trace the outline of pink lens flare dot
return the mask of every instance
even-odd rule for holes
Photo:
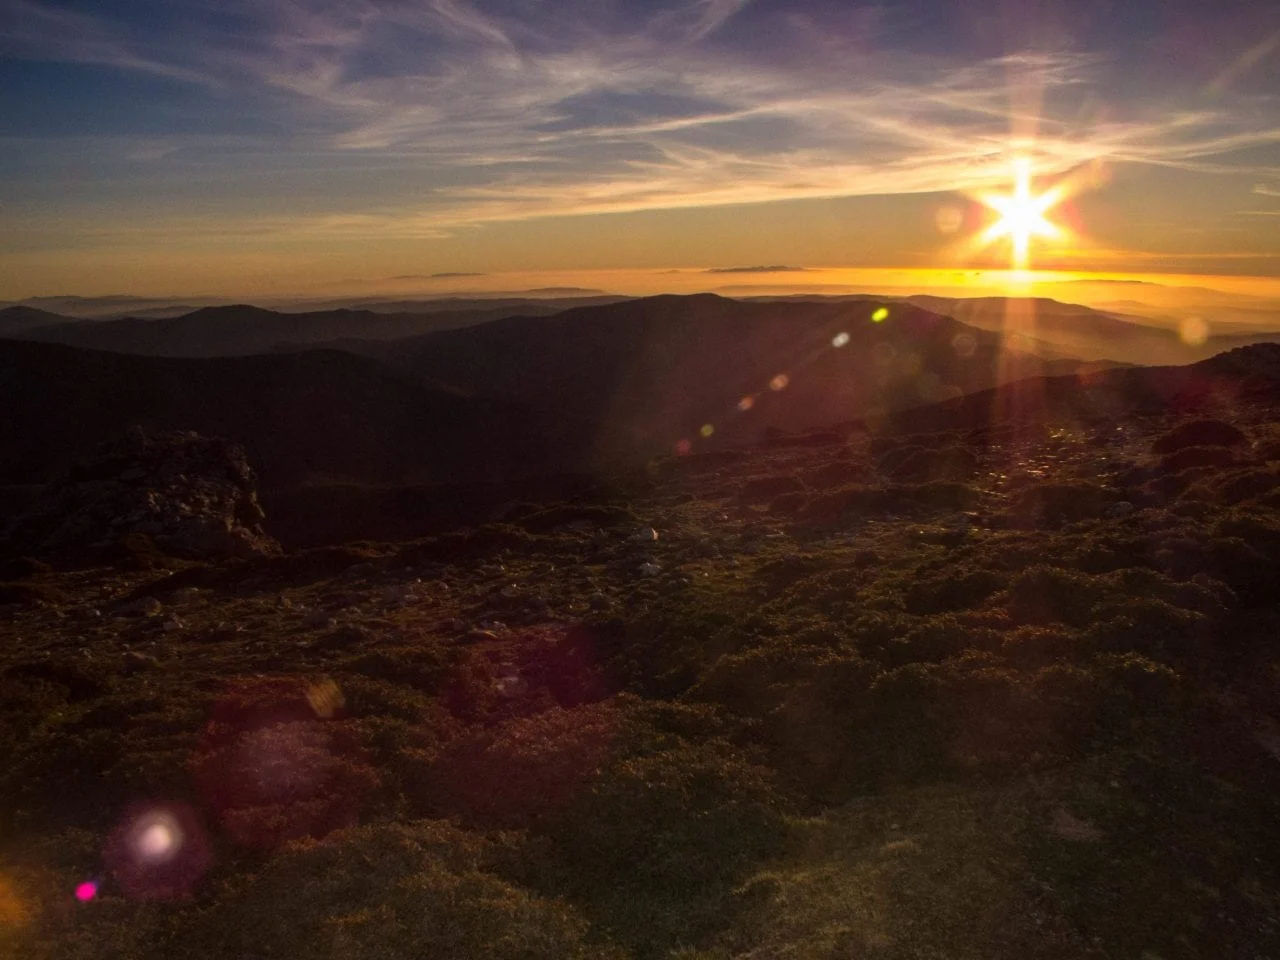
[[[78,885],[75,891],[75,896],[78,901],[83,902],[88,902],[94,899],[97,893],[97,884],[91,881],[87,881]]]

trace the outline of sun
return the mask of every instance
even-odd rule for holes
[[[1032,196],[1030,162],[1024,158],[1014,162],[1015,172],[1013,192],[1007,195],[987,193],[978,195],[980,200],[1002,216],[982,234],[981,241],[985,245],[1007,235],[1010,239],[1012,250],[1012,267],[1016,270],[1025,270],[1029,264],[1030,241],[1032,237],[1058,237],[1063,232],[1044,215],[1063,199],[1063,191],[1057,186],[1037,196]]]

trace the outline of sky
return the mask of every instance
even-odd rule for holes
[[[1017,164],[1027,165],[1031,195],[1061,195],[1045,215],[1055,233],[1031,238],[1028,268],[1076,276],[1225,278],[1274,290],[1280,274],[1280,6],[1255,0],[909,0],[880,3],[801,0],[0,0],[0,299],[59,294],[332,295],[344,289],[491,290],[541,278],[633,293],[767,279],[802,285],[850,270],[869,286],[910,275],[916,282],[1012,267],[1010,238],[987,235],[999,216],[983,196],[1012,194]]]

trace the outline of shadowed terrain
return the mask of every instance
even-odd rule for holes
[[[165,512],[237,513],[288,545],[311,522],[328,546],[192,558],[133,533],[88,553],[6,554],[0,567],[0,861],[0,953],[33,958],[565,958],[747,960],[762,957],[1015,958],[1271,956],[1280,951],[1280,862],[1270,855],[1280,805],[1280,678],[1272,642],[1280,620],[1272,574],[1280,559],[1280,346],[1250,346],[1189,367],[1109,370],[1018,380],[939,404],[876,410],[837,429],[777,431],[742,444],[698,442],[624,472],[555,477],[551,457],[537,480],[413,488],[351,483],[348,501],[279,486],[255,509],[249,478],[295,483],[307,469],[404,469],[381,445],[456,457],[485,478],[521,459],[532,404],[550,411],[557,395],[603,398],[604,370],[654,372],[642,354],[629,368],[599,338],[583,346],[552,320],[538,363],[583,362],[583,378],[539,385],[510,354],[466,353],[446,338],[482,332],[494,349],[516,325],[494,324],[416,343],[403,369],[332,351],[212,360],[147,358],[5,342],[2,384],[22,403],[2,440],[46,472],[135,416],[218,433],[260,424],[239,450],[188,435],[132,440],[88,472],[119,468],[134,502],[163,477]],[[925,369],[989,378],[954,361],[957,335],[993,366],[997,344],[945,317],[901,311],[874,322],[867,306],[809,315],[815,349],[855,364],[882,345],[913,345]],[[619,335],[640,323],[685,384],[718,368],[708,358],[731,339],[801,355],[806,346],[712,298],[678,304],[706,319],[708,341],[678,322],[614,316]],[[183,477],[202,468],[161,463],[169,446],[200,452],[221,472],[220,500],[183,506]],[[491,376],[521,405],[426,385],[446,356],[464,388]],[[411,515],[476,496],[432,537],[413,537]],[[380,537],[354,536],[341,515],[381,502]],[[791,365],[797,387],[822,361]],[[149,458],[144,472],[126,462],[135,447]],[[650,396],[624,382],[629,403]]]

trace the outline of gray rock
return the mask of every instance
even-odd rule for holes
[[[1,533],[23,552],[37,555],[113,542],[134,534],[151,537],[158,547],[173,554],[196,559],[279,554],[279,545],[260,528],[263,514],[254,489],[253,474],[239,445],[183,431],[150,435],[137,428],[118,441],[103,446],[92,459],[74,465],[67,474],[47,486]]]
[[[163,605],[155,597],[145,596],[119,606],[118,611],[121,615],[155,617],[163,611]]]
[[[125,652],[123,659],[123,667],[126,673],[135,673],[155,669],[160,665],[158,659],[150,655],[136,651],[130,650]]]

